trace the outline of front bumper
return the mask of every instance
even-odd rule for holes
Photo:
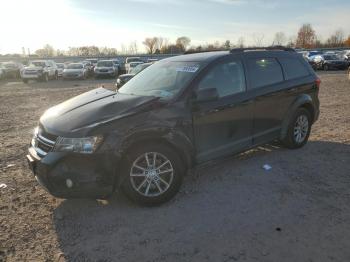
[[[112,164],[116,162],[113,161],[108,153],[100,154],[97,153],[89,155],[73,153],[57,152],[50,152],[45,156],[41,158],[36,152],[34,147],[30,147],[27,159],[29,166],[39,184],[51,194],[56,197],[63,198],[102,198],[108,196],[114,191],[115,173],[116,167]]]
[[[23,79],[38,79],[42,77],[41,73],[40,75],[36,74],[31,74],[25,75],[27,74],[22,74],[21,77]]]
[[[83,79],[84,76],[82,75],[63,75],[63,79]]]
[[[107,77],[112,77],[116,75],[116,73],[114,72],[109,72],[111,71],[107,72],[96,72],[95,70],[94,75],[97,77],[105,77],[109,76]]]

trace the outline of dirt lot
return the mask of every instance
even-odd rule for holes
[[[47,84],[34,82],[27,85],[18,82],[0,83],[0,184],[5,183],[8,187],[0,189],[0,261],[293,261],[350,261],[350,82],[344,73],[321,74],[322,83],[320,95],[321,105],[321,115],[319,121],[314,125],[310,141],[303,149],[291,151],[272,144],[223,160],[201,166],[188,175],[180,192],[175,199],[158,208],[142,208],[134,205],[117,192],[110,201],[76,200],[61,200],[53,198],[38,185],[27,166],[25,155],[32,131],[41,115],[47,108],[68,98],[96,87],[104,81],[52,81]],[[268,162],[273,169],[267,172],[261,167]],[[113,82],[107,79],[104,86],[113,88]]]

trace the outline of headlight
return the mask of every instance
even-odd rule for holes
[[[103,136],[92,136],[94,137],[76,138],[66,138],[60,137],[57,142],[55,146],[54,151],[59,152],[73,152],[86,154],[90,154],[96,151],[96,150],[103,140]]]

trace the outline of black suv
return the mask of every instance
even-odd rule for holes
[[[27,158],[38,182],[54,196],[65,198],[80,197],[89,197],[98,198],[107,196],[121,187],[128,197],[140,204],[155,205],[166,201],[173,197],[179,189],[186,170],[196,164],[242,151],[278,139],[289,148],[300,148],[307,142],[312,124],[317,120],[319,113],[319,103],[318,96],[320,81],[308,63],[292,49],[277,47],[274,48],[234,49],[235,50],[183,55],[166,59],[156,63],[138,74],[116,92],[99,88],[80,95],[47,110],[41,118],[30,146]]]

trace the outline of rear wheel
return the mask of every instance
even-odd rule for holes
[[[300,108],[298,109],[297,109],[290,123],[289,123],[287,135],[283,141],[284,145],[289,148],[292,149],[300,148],[306,144],[308,140],[310,134],[311,128],[311,116],[309,111],[304,108]]]
[[[141,147],[135,147],[129,151],[127,158],[123,167],[123,190],[128,197],[135,202],[142,205],[152,206],[161,204],[171,199],[178,191],[182,183],[184,171],[181,159],[172,149],[167,146],[160,144],[148,144]]]
[[[26,79],[22,79],[24,83],[28,83],[28,80]]]

